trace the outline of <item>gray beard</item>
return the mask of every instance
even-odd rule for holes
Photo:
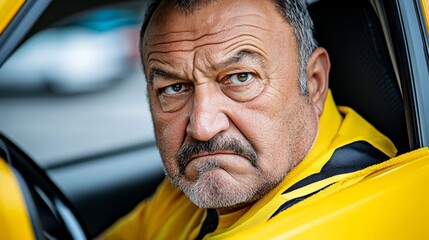
[[[239,206],[248,204],[256,201],[265,195],[279,184],[283,180],[284,176],[283,176],[278,179],[265,178],[259,170],[259,176],[257,180],[245,185],[229,181],[218,173],[209,171],[224,171],[219,168],[217,161],[214,159],[210,159],[195,166],[199,173],[199,177],[195,182],[191,183],[182,176],[178,179],[170,179],[174,185],[184,192],[185,195],[197,206],[201,208],[235,208]]]

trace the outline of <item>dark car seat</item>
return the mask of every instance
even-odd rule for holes
[[[332,66],[330,76],[330,87],[337,104],[349,106],[354,109],[394,142],[400,154],[410,149],[408,139],[402,96],[399,88],[380,23],[371,3],[361,0],[321,0],[310,5],[309,9],[315,25],[315,35],[319,45],[327,49],[331,59]]]

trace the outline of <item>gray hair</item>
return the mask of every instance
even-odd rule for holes
[[[291,26],[294,34],[298,49],[298,54],[300,63],[299,76],[301,95],[308,95],[308,87],[306,77],[306,71],[307,63],[311,54],[317,46],[317,43],[313,35],[313,23],[304,0],[272,0],[280,13]],[[145,32],[151,18],[152,18],[153,14],[163,0],[152,0],[152,1],[147,10],[143,24],[140,31],[140,53],[142,64],[143,64],[142,43]],[[210,2],[210,0],[174,0],[177,7],[185,13],[191,12],[198,6]]]

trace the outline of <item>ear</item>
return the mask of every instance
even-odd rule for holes
[[[324,105],[328,91],[329,76],[330,64],[329,56],[327,52],[324,48],[318,47],[313,52],[308,60],[306,69],[309,94],[309,99],[313,105],[317,114],[320,116],[323,113]]]

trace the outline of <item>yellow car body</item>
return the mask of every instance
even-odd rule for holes
[[[0,157],[0,225],[2,226],[0,232],[0,239],[19,239],[28,240],[35,239],[32,224],[26,202],[21,186],[14,172],[9,164],[4,159]]]

